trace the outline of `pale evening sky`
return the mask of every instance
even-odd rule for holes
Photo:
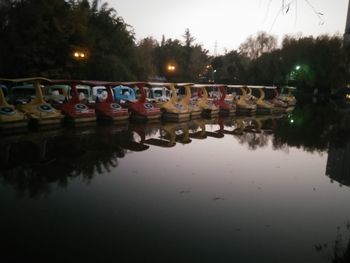
[[[281,40],[284,34],[296,34],[301,32],[303,36],[316,35],[327,33],[332,35],[338,33],[342,35],[344,31],[348,6],[348,0],[284,0],[285,6],[284,13],[279,12],[282,7],[282,0],[178,0],[171,1],[163,0],[108,0],[107,3],[117,11],[118,15],[124,18],[125,22],[134,28],[137,40],[150,36],[160,41],[163,34],[168,38],[179,39],[183,40],[182,36],[187,27],[196,39],[196,43],[201,44],[213,54],[216,41],[217,43],[217,53],[223,55],[225,48],[229,51],[238,47],[250,35],[254,35],[259,31],[265,31],[277,36]],[[321,19],[317,16],[317,12],[322,13]]]

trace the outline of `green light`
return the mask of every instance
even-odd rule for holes
[[[292,119],[291,118],[290,123],[294,123],[294,120]]]
[[[301,68],[300,65],[298,65],[294,68],[297,70],[299,70]]]

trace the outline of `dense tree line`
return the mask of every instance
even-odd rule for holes
[[[240,83],[263,84],[267,85],[276,84],[295,84],[304,89],[312,89],[316,87],[321,91],[328,91],[343,86],[349,79],[349,53],[347,49],[342,46],[343,39],[339,36],[332,36],[324,35],[317,37],[285,36],[283,40],[280,48],[276,47],[277,39],[260,31],[256,37],[250,37],[240,46],[238,51],[232,51],[222,56],[216,57],[213,61],[217,69],[217,81],[221,81],[233,83]]]
[[[90,1],[84,0],[79,1],[49,0],[3,0],[0,9],[0,33],[2,41],[0,41],[0,69],[1,75],[9,77],[17,77],[39,75],[51,77],[84,78],[120,80],[136,79],[139,71],[135,53],[134,35],[131,28],[117,15],[115,10],[105,4],[98,6],[99,0]],[[84,57],[73,57],[76,51],[84,53]]]
[[[317,37],[285,36],[279,47],[276,36],[261,32],[248,38],[238,49],[227,52],[223,55],[213,57],[200,45],[195,43],[195,39],[187,28],[181,40],[164,38],[159,42],[151,37],[143,39],[136,43],[133,30],[115,10],[97,0],[1,0],[0,5],[0,75],[6,77],[18,77],[39,75],[58,78],[76,78],[110,80],[163,80],[183,82],[216,82],[238,84],[263,84],[267,85],[291,83],[312,91],[316,86],[320,91],[328,91],[345,85],[349,80],[349,48],[344,48],[341,36],[321,36]],[[76,51],[84,53],[84,57],[74,57]]]

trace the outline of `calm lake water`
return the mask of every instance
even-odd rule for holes
[[[238,262],[349,262],[350,218],[350,112],[329,104],[328,106],[308,105],[300,106],[287,116],[236,117],[208,120],[203,119],[182,123],[155,123],[144,125],[132,123],[11,133],[1,135],[0,182],[0,262],[147,262]]]

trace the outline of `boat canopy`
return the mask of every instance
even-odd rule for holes
[[[128,86],[120,85],[113,87],[114,95],[116,100],[122,100],[129,101],[136,100],[136,95],[135,90]]]

